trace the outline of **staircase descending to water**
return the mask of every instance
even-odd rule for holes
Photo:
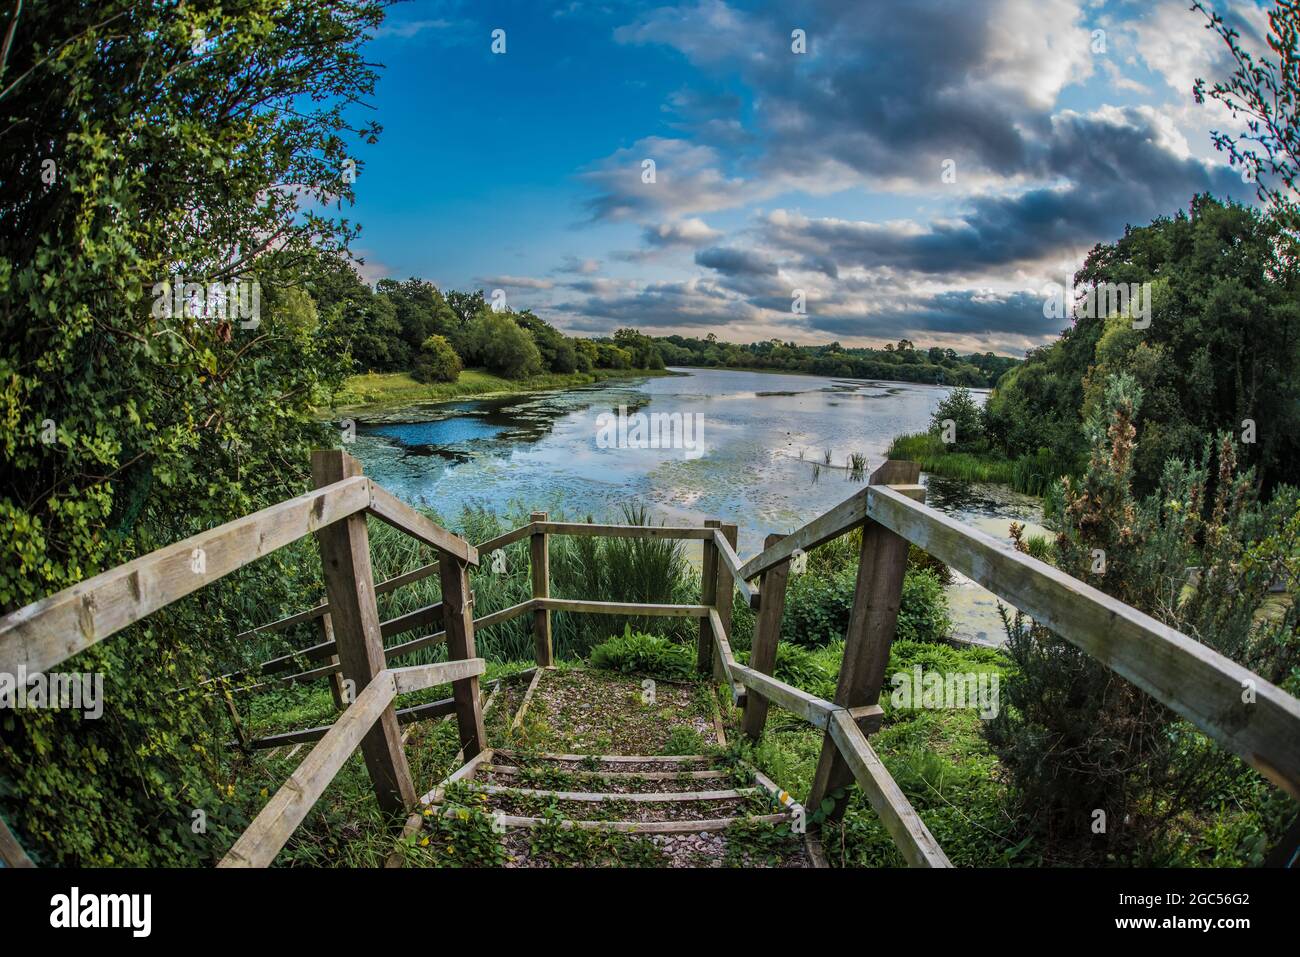
[[[475,548],[367,479],[353,458],[336,449],[313,454],[313,491],[143,556],[0,618],[0,672],[40,674],[188,594],[301,537],[315,534],[321,554],[327,601],[245,635],[315,622],[320,642],[224,678],[246,692],[315,680],[329,680],[339,713],[332,724],[251,740],[231,711],[240,749],[251,752],[310,749],[221,862],[221,866],[268,866],[352,754],[361,750],[379,807],[410,837],[439,815],[468,816],[474,804],[489,805],[500,840],[526,858],[521,835],[541,829],[632,835],[653,842],[673,865],[704,864],[726,848],[710,841],[748,827],[783,839],[804,829],[803,806],[842,810],[844,788],[857,784],[910,866],[947,867],[950,862],[870,746],[869,737],[881,724],[880,696],[896,624],[909,541],[1035,618],[1185,718],[1293,796],[1300,797],[1300,702],[1231,660],[1110,596],[925,506],[916,463],[887,461],[847,500],[788,535],[770,535],[762,552],[744,562],[735,554],[736,526],[714,520],[695,526],[627,526],[553,522],[534,512],[529,523]],[[479,683],[486,667],[475,651],[475,632],[524,615],[531,619],[537,666],[510,728],[523,726],[530,699],[562,675],[552,658],[550,615],[554,612],[683,617],[699,621],[696,661],[743,711],[740,732],[756,740],[762,734],[769,706],[779,707],[825,733],[811,794],[800,804],[756,771],[714,755],[584,754],[535,751],[489,741],[485,720],[501,682],[485,700]],[[823,700],[773,677],[788,570],[793,557],[860,527],[863,531],[854,599],[835,699]],[[656,604],[551,598],[547,540],[552,534],[700,540],[704,552],[699,604]],[[533,597],[475,619],[467,574],[483,556],[528,538]],[[408,766],[403,728],[435,718],[454,719],[462,750],[454,773],[421,796]],[[380,583],[373,582],[366,517],[387,523],[433,548],[437,561]],[[437,574],[443,600],[387,621],[379,619],[375,597]],[[758,612],[748,665],[737,663],[729,643],[733,591]],[[389,662],[436,644],[446,644],[446,662],[402,667]],[[450,683],[451,698],[400,708],[400,696]],[[13,866],[31,862],[0,823],[0,859]],[[818,864],[815,839],[786,855],[788,867]],[[438,631],[405,640],[389,640],[433,627]]]

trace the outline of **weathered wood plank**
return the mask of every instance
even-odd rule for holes
[[[712,539],[712,531],[708,529],[691,527],[655,526],[642,526],[584,523],[552,522],[532,522],[529,527],[533,533],[561,535],[662,539]]]
[[[269,553],[320,528],[363,511],[370,495],[370,480],[360,476],[338,482],[206,531],[107,571],[0,618],[0,670],[15,675],[21,667],[29,674],[44,672],[82,650],[175,601]]]
[[[220,863],[219,867],[266,867],[270,864],[343,766],[386,710],[390,708],[396,694],[395,684],[388,674],[380,674],[363,690],[295,770],[243,833]]]
[[[551,610],[584,613],[673,617],[687,617],[704,618],[708,616],[709,607],[705,605],[671,604],[653,604],[545,598],[533,600],[535,603]]]
[[[759,588],[761,596],[759,611],[755,621],[749,664],[751,668],[769,676],[774,672],[780,636],[780,626],[784,610],[790,565],[788,560],[774,565],[762,573]],[[747,695],[742,721],[742,731],[753,740],[758,740],[762,735],[768,712],[768,701],[759,693]],[[764,551],[779,543],[783,536],[774,533],[767,536],[764,543]]]
[[[338,655],[344,680],[350,684],[351,697],[357,696],[385,672],[385,658],[375,597],[366,516],[358,512],[316,532]],[[388,814],[403,813],[414,804],[416,796],[393,707],[387,705],[362,739],[361,748],[380,807]],[[313,481],[320,487],[361,473],[359,462],[340,450],[323,450],[312,452]]]
[[[758,788],[728,789],[692,792],[593,792],[561,791],[497,785],[475,785],[470,786],[471,790],[490,795],[523,796],[538,797],[561,801],[570,801],[582,803],[617,802],[625,801],[631,803],[669,803],[705,801],[734,800],[758,793]]]
[[[545,672],[540,665],[533,675],[522,699],[519,707],[512,720],[511,731],[518,730],[522,725],[523,719],[527,709]]]
[[[869,488],[870,517],[964,574],[1057,633],[1181,715],[1292,795],[1300,799],[1300,701],[1214,650],[1049,565],[1017,551],[887,487]]]
[[[602,763],[620,764],[625,763],[662,763],[666,764],[689,763],[710,763],[713,759],[707,755],[683,755],[679,756],[657,755],[600,755],[557,753],[522,753],[516,750],[497,748],[495,754],[517,759],[521,757],[533,761],[552,761],[568,763],[579,763],[593,760]]]
[[[445,553],[450,554],[469,565],[477,567],[479,563],[478,550],[464,540],[439,526],[426,516],[399,499],[383,488],[371,483],[371,501],[367,511],[391,526]]]
[[[800,717],[819,728],[827,729],[831,714],[842,709],[838,706],[746,666],[735,664],[731,668],[733,676],[751,692],[760,694],[771,702]]]
[[[662,834],[723,831],[737,824],[779,824],[789,821],[788,815],[782,814],[743,816],[696,820],[683,820],[647,822],[565,819],[558,822],[548,818],[503,815],[499,819],[505,827],[536,827],[556,824],[563,829],[599,830],[646,834]],[[451,815],[457,813],[453,808],[444,813]]]
[[[829,730],[859,786],[910,865],[920,867],[951,867],[949,860],[870,746],[866,738],[846,711],[833,714]]]
[[[723,559],[721,542],[733,553],[738,536],[738,526],[733,523],[721,523],[714,537],[716,565],[715,571],[716,579],[714,606],[717,610],[723,636],[729,639],[731,630],[734,607],[733,592],[735,588],[733,572]],[[713,660],[714,680],[721,681],[724,677],[721,660],[715,651]],[[709,622],[711,634],[714,626]],[[721,720],[719,715],[719,727],[721,727]]]
[[[868,520],[862,530],[853,602],[845,638],[845,647],[833,702],[845,708],[877,704],[884,681],[896,628],[907,564],[908,541],[879,523]],[[824,739],[808,801],[810,806],[819,806],[826,797],[849,783],[853,773],[828,734]],[[869,488],[891,478],[913,484],[919,477],[919,464],[889,461],[869,476]],[[837,819],[844,812],[841,802],[828,819]]]
[[[705,770],[659,771],[639,771],[575,772],[585,777],[618,782],[623,781],[640,781],[716,780],[730,777],[732,772],[728,770],[709,769]],[[509,777],[517,776],[522,773],[520,768],[512,765],[494,765],[487,769],[491,774]]]
[[[530,538],[530,571],[533,599],[548,598],[550,578],[548,535],[536,531]],[[535,607],[533,614],[533,633],[535,649],[535,659],[539,667],[549,667],[553,662],[553,656],[550,611],[543,607]],[[531,512],[531,519],[534,526],[547,520],[547,512]]]
[[[441,802],[445,794],[446,787],[450,784],[463,780],[471,779],[479,767],[490,762],[495,752],[490,748],[485,748],[420,798],[420,803],[425,806],[435,803]]]
[[[775,545],[747,561],[740,570],[740,577],[750,581],[769,568],[792,557],[796,550],[808,551],[862,524],[866,518],[866,490],[859,490],[844,501],[785,537]]]
[[[720,618],[716,609],[710,609],[709,618],[710,623],[714,630],[715,651],[722,673],[723,679],[732,686],[733,703],[741,707],[747,698],[747,692],[744,686],[735,679],[733,672],[736,662],[725,631]]]
[[[14,836],[4,820],[0,817],[0,860],[7,868],[35,868],[34,863]]]
[[[439,685],[451,683],[468,678],[482,675],[485,670],[485,663],[483,658],[471,658],[392,669],[388,672],[393,676],[399,695],[416,692]]]
[[[718,550],[714,543],[718,535],[714,534],[702,542],[701,589],[701,605],[712,610],[710,616],[717,610],[719,617],[717,627],[719,631],[725,632],[726,628],[720,617],[720,612],[717,608],[718,580],[717,572],[719,563]],[[708,616],[699,621],[697,643],[696,670],[701,673],[706,673],[714,666],[715,650],[713,635],[715,626]],[[716,519],[705,520],[706,527],[715,531],[720,529],[721,521]]]
[[[743,565],[735,550],[735,545],[721,529],[715,532],[714,541],[721,562],[731,574],[733,587],[741,592],[750,608],[756,611],[760,606],[760,592],[745,580],[741,573]],[[726,526],[731,529],[736,526]]]
[[[466,562],[456,557],[444,554],[441,558],[440,575],[448,656],[450,661],[476,659],[474,628]],[[457,704],[456,715],[462,751],[466,757],[473,758],[487,748],[487,737],[483,720],[478,675],[465,676],[453,682],[453,695]]]

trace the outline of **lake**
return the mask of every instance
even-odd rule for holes
[[[656,520],[669,524],[699,524],[708,517],[738,523],[741,558],[756,554],[768,532],[789,532],[851,495],[861,485],[850,464],[850,455],[865,456],[867,473],[879,466],[894,435],[925,430],[935,407],[950,389],[943,386],[723,370],[683,369],[670,376],[613,380],[559,392],[417,405],[357,419],[357,436],[349,448],[372,478],[408,502],[430,507],[453,521],[464,506],[482,506],[500,513],[542,510],[571,519],[619,519],[624,503],[644,503]],[[974,484],[923,474],[929,504],[1006,541],[1011,520],[1042,532],[1039,501],[1003,486]],[[956,638],[998,644],[1005,640],[993,596],[960,576],[950,589]],[[664,443],[641,441],[646,424],[663,423]],[[619,441],[619,410],[624,413],[623,441]]]

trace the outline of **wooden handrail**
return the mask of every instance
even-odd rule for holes
[[[742,573],[743,565],[731,544],[720,529],[714,529],[714,542],[717,548],[719,558],[732,572],[735,589],[740,591],[751,609],[758,610],[760,600],[759,591],[750,584]]]
[[[768,569],[791,558],[796,551],[806,551],[825,543],[862,524],[866,518],[866,490],[863,489],[785,537],[779,542],[747,561],[740,569],[737,577],[752,580]]]
[[[526,525],[530,534],[640,538],[655,538],[693,540],[710,539],[713,533],[712,529],[689,526],[628,525],[539,521]]]
[[[830,715],[829,732],[852,772],[855,780],[898,847],[911,866],[949,868],[951,863],[876,754],[848,711],[839,709]]]
[[[476,657],[445,662],[390,669],[399,695],[415,692],[439,685],[451,683],[470,677],[483,675],[485,668],[484,659]]]
[[[703,605],[638,603],[597,601],[551,598],[532,599],[534,606],[556,611],[603,614],[611,614],[654,617],[683,617],[708,618],[710,606]]]
[[[336,662],[288,676],[233,689],[234,693],[246,693],[278,685],[314,680],[341,672],[341,666]],[[444,630],[383,649],[387,661],[421,649],[445,642],[447,634]],[[535,601],[531,599],[475,619],[473,623],[476,630],[509,621],[533,609]]]
[[[371,483],[371,499],[367,511],[378,519],[440,551],[453,555],[467,564],[477,567],[479,563],[478,551],[465,541],[435,523],[427,517],[378,485]]]
[[[1052,566],[1006,546],[982,532],[969,527],[886,486],[871,486],[866,490],[869,517],[924,549],[1057,633],[1188,720],[1292,795],[1300,799],[1300,701],[1222,654]]]
[[[175,601],[269,553],[319,529],[370,507],[371,482],[363,476],[348,478],[227,523],[118,566],[0,618],[0,671],[14,674],[22,667],[30,674],[47,671],[73,655]]]
[[[220,867],[264,867],[270,864],[343,766],[397,695],[397,687],[391,672],[381,672],[357,697],[267,803],[219,864]]]

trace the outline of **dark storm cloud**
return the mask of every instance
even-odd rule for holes
[[[835,262],[838,266],[889,267],[929,274],[963,273],[1043,259],[1051,250],[1090,245],[1100,239],[1118,238],[1126,225],[1139,225],[1186,206],[1193,195],[1204,191],[1248,201],[1254,189],[1223,167],[1209,167],[1194,158],[1178,156],[1162,144],[1155,118],[1145,110],[1129,109],[1100,116],[1069,114],[1056,118],[1050,167],[1069,181],[1064,187],[1032,189],[1017,195],[993,195],[973,198],[962,215],[917,229],[891,224],[829,219],[807,219],[777,211],[763,220],[763,242]]]
[[[778,265],[759,252],[737,247],[713,247],[696,252],[694,259],[697,264],[727,275],[751,275],[758,276],[775,275],[778,271]]]

